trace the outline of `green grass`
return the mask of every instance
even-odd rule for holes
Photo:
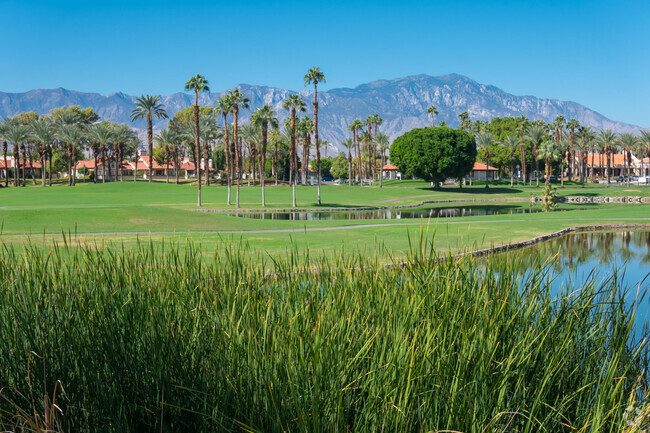
[[[424,236],[412,238],[406,265],[393,269],[379,267],[377,257],[340,253],[328,260],[317,259],[297,265],[312,252],[297,247],[281,257],[247,257],[235,246],[212,262],[202,262],[196,246],[153,245],[145,242],[122,252],[60,246],[47,251],[27,245],[19,252],[0,248],[0,366],[0,388],[0,424],[10,431],[29,424],[44,426],[43,392],[63,410],[58,431],[118,432],[251,431],[255,432],[386,431],[413,432],[447,430],[463,432],[619,432],[626,428],[622,413],[647,380],[648,351],[641,339],[633,339],[634,317],[615,278],[600,288],[587,282],[579,292],[572,287],[556,298],[544,281],[551,268],[541,267],[524,276],[515,261],[438,260]]]

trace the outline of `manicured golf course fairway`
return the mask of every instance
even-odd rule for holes
[[[118,182],[103,184],[79,184],[73,188],[62,186],[0,189],[0,223],[2,230],[0,242],[15,246],[29,242],[40,245],[88,243],[106,246],[131,246],[143,241],[185,243],[189,238],[210,254],[221,251],[229,244],[262,256],[276,256],[295,248],[307,248],[312,256],[335,255],[345,250],[379,257],[382,262],[405,256],[413,240],[422,236],[433,241],[438,250],[454,252],[472,250],[519,241],[573,226],[600,224],[650,224],[650,204],[619,204],[559,205],[562,211],[433,219],[349,220],[311,220],[307,221],[265,220],[236,217],[220,211],[236,207],[226,205],[227,189],[221,186],[203,187],[203,208],[219,212],[196,212],[196,187],[188,184]],[[503,205],[531,209],[530,194],[540,195],[541,188],[526,186],[492,185],[488,191],[482,186],[433,190],[423,181],[386,182],[385,188],[329,185],[322,188],[323,204],[320,208],[331,209],[391,207],[441,201],[428,207]],[[562,196],[650,196],[650,186],[588,185],[584,188],[572,183],[557,191]],[[291,209],[291,189],[285,186],[266,186],[267,210]],[[261,209],[261,195],[259,186],[249,187],[244,184],[241,188],[241,209]],[[297,187],[298,208],[316,210],[316,187]],[[62,233],[73,236],[64,241]],[[235,187],[231,197],[234,204]],[[455,200],[461,203],[443,203]]]

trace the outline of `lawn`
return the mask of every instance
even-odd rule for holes
[[[80,234],[74,238],[75,242],[132,246],[143,240],[184,243],[188,239],[196,240],[206,252],[223,251],[227,245],[239,245],[252,254],[276,256],[296,247],[308,247],[312,255],[334,255],[343,250],[381,256],[383,262],[404,257],[413,238],[421,235],[434,239],[436,249],[453,252],[486,247],[522,240],[570,226],[609,223],[650,223],[650,205],[561,205],[562,212],[482,216],[433,219],[355,220],[305,221],[262,220],[237,217],[221,212],[195,212],[196,189],[188,184],[179,185],[159,183],[126,182],[105,184],[81,184],[73,188],[61,186],[49,188],[10,188],[1,190],[0,223],[2,227],[1,241],[11,245],[20,245],[28,239],[37,244],[63,243],[61,233]],[[325,208],[382,207],[419,204],[424,201],[473,200],[521,200],[506,205],[528,209],[530,193],[540,194],[538,188],[493,186],[487,191],[482,187],[432,189],[421,183],[412,182],[388,182],[385,188],[371,187],[323,186],[322,193]],[[590,184],[584,189],[575,184],[559,190],[561,195],[650,195],[649,187],[602,186]],[[235,209],[226,205],[226,187],[212,186],[203,190],[204,209]],[[269,207],[277,209],[290,209],[291,188],[268,186],[266,190]],[[241,207],[252,209],[260,208],[260,187],[241,186]],[[298,208],[315,209],[316,187],[297,187]],[[457,205],[441,203],[431,206],[448,207]]]

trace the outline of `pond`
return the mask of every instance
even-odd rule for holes
[[[447,207],[440,207],[362,211],[321,212],[317,211],[307,212],[275,212],[253,213],[230,213],[229,216],[268,220],[290,220],[294,221],[331,220],[353,220],[400,219],[443,218],[513,214],[524,214],[540,212],[541,209],[521,206],[503,205],[481,205],[483,206]]]
[[[638,295],[640,300],[637,309],[637,327],[639,331],[650,323],[650,298],[642,295],[650,290],[650,231],[622,231],[620,232],[586,232],[570,234],[557,239],[545,242],[514,252],[504,253],[504,257],[526,269],[531,268],[534,262],[550,260],[550,272],[547,277],[552,285],[554,292],[559,293],[571,283],[572,287],[579,288],[589,281],[595,282],[597,286],[610,283],[615,273],[619,287],[628,289],[626,300],[630,305]]]

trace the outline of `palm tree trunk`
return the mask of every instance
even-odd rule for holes
[[[384,169],[383,171],[384,162],[384,158],[385,158],[384,154],[384,150],[380,148],[380,166],[381,164],[380,171],[380,188],[383,188],[383,177]]]
[[[2,147],[4,163],[5,184],[5,187],[8,187],[9,177],[9,170],[7,162],[7,148],[8,146],[6,141],[2,141]]]
[[[561,166],[560,177],[561,179],[561,188],[564,188],[564,154],[562,159]],[[570,168],[570,165],[569,166]]]
[[[49,146],[48,144],[48,150],[49,168],[48,175],[49,181],[48,179],[49,186],[52,186],[52,152],[53,154],[52,149],[51,143]]]
[[[317,87],[315,83],[315,97],[313,105],[314,107],[314,143],[316,150],[316,160],[318,177],[317,181],[317,185],[318,191],[317,190],[318,205],[321,206],[321,171],[320,150],[319,146],[318,123],[318,108],[317,91]]]
[[[608,187],[610,185],[611,169],[611,150],[607,149],[606,153],[607,169],[607,183]]]
[[[137,180],[137,172],[139,155],[137,153],[137,149],[136,152],[134,166],[134,176],[133,181],[136,182]]]
[[[226,171],[227,193],[227,204],[231,206],[231,172],[232,170],[230,158],[231,154],[228,136],[227,112],[223,111],[222,113],[224,121],[224,150],[226,161]]]
[[[514,186],[514,150],[511,150],[511,154],[510,157],[511,163],[510,167],[511,171],[511,188],[515,187]]]
[[[40,153],[41,167],[41,179],[42,187],[46,187],[46,160],[45,155],[46,157],[46,149],[44,144],[40,149],[39,155]]]
[[[198,92],[198,89],[195,89],[195,102],[193,110],[194,114],[195,130],[195,168],[197,176],[197,185],[198,193],[197,206],[201,207],[201,179],[200,156],[200,142],[199,119]],[[151,171],[152,162],[150,165],[150,173]]]
[[[629,188],[630,184],[630,176],[631,172],[630,168],[631,162],[631,152],[628,150],[625,151],[627,158],[627,185]]]
[[[275,185],[276,186],[278,186],[278,167],[279,163],[278,158],[278,145],[277,140],[275,140],[274,147],[275,152],[274,165]]]
[[[27,163],[26,150],[25,143],[21,144],[21,150],[23,163],[22,164],[22,186],[25,187],[26,167]]]
[[[238,105],[235,103],[233,106],[233,127],[235,159],[235,169],[234,176],[236,179],[237,184],[236,187],[236,208],[240,208],[240,175],[239,177],[240,169],[240,159],[238,137]]]
[[[485,150],[486,162],[486,171],[485,169],[486,177],[486,182],[485,187],[486,189],[489,188],[489,153],[487,148],[487,146]]]
[[[148,182],[152,182],[153,172],[153,141],[152,122],[151,111],[147,111],[147,133],[148,147],[149,159]],[[198,111],[198,104],[195,113],[196,117],[196,111]],[[198,127],[196,125],[197,131],[198,136]],[[199,199],[199,207],[200,205],[200,197]],[[198,125],[198,121],[195,119]]]
[[[534,154],[536,169],[536,173],[535,171],[536,179],[536,187],[539,187],[539,160],[537,157],[537,153],[536,148]]]

